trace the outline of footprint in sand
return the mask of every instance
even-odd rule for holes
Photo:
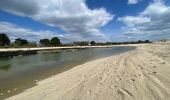
[[[102,83],[98,83],[101,85],[102,85]]]
[[[165,64],[165,62],[161,62],[161,64]]]
[[[88,91],[91,96],[92,94],[92,90],[90,90]]]
[[[127,83],[130,83],[130,80],[126,80]]]
[[[119,85],[115,84],[115,88],[119,87],[117,86]]]
[[[131,79],[131,80],[134,84],[135,80],[135,79]]]
[[[153,68],[156,68],[156,66],[153,66]]]
[[[153,72],[151,73],[156,74],[158,72]]]
[[[102,80],[102,77],[99,77],[100,80]]]
[[[141,69],[143,69],[143,67],[141,66],[138,67]]]

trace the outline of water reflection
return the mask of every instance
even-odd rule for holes
[[[0,70],[7,71],[11,68],[11,64],[6,64],[8,65],[0,65]]]

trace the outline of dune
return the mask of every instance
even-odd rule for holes
[[[19,94],[6,99],[9,100],[170,100],[170,43],[153,43],[155,44],[137,45],[136,49],[131,51],[114,56],[112,56],[92,61],[75,67],[70,70],[41,81],[37,82],[36,86],[26,90]]]

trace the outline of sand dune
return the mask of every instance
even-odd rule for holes
[[[75,67],[68,71],[64,72],[60,74],[44,80],[37,83],[38,85],[34,87],[24,91],[24,92],[15,96],[8,98],[8,100],[170,100],[170,43],[158,43],[156,44],[152,44],[137,46],[137,49],[129,52],[118,55],[105,58],[89,62],[79,66]]]

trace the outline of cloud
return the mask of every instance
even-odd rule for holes
[[[136,4],[142,0],[128,0],[128,4],[131,5]]]
[[[61,37],[61,35],[59,34],[54,34],[53,32],[47,31],[35,31],[31,29],[27,28],[20,27],[16,25],[6,22],[0,22],[0,33],[5,33],[12,39],[10,40],[15,40],[17,38],[22,38],[27,39],[31,41],[40,40],[38,39],[45,38],[50,38],[54,36],[58,36]]]
[[[113,19],[114,15],[109,14],[104,8],[96,9],[92,10],[88,8],[85,2],[85,0],[1,0],[0,3],[0,9],[16,15],[28,17],[45,24],[52,26],[58,27],[70,34],[76,34],[82,36],[91,37],[89,36],[103,37],[107,37],[102,33],[100,31],[100,27],[102,27],[107,24],[107,23]]]
[[[28,15],[32,15],[37,13],[39,9],[39,7],[37,5],[38,2],[34,1],[36,0],[19,0],[21,1],[17,0],[1,0],[0,3],[0,9],[4,10],[11,13],[19,15],[23,15],[22,16],[26,14]]]
[[[134,16],[126,16],[122,18],[118,18],[119,21],[123,21],[125,23],[129,26],[133,26],[139,24],[147,23],[150,22],[150,18],[142,16],[136,16],[138,17]]]
[[[126,26],[125,31],[126,34],[133,34],[137,35],[142,34],[146,36],[146,37],[150,37],[152,39],[158,39],[157,37],[160,36],[159,39],[165,38],[170,38],[170,33],[169,35],[170,29],[170,7],[164,4],[163,0],[153,0],[155,1],[151,3],[146,7],[147,8],[138,15],[136,16],[126,16],[119,18],[118,19],[118,20],[123,22]]]
[[[55,36],[60,38],[62,42],[67,43],[69,43],[73,41],[79,41],[84,40],[84,41],[88,40],[89,41],[93,39],[97,40],[97,39],[105,41],[108,40],[105,37],[99,36],[88,35],[86,36],[78,34],[61,34],[54,32],[46,30],[40,31],[35,31],[31,29],[18,26],[14,24],[6,22],[0,22],[0,33],[4,33],[8,35],[11,40],[13,41],[18,38],[20,38],[27,39],[27,40],[35,42],[39,42],[40,39],[46,38],[50,39]],[[85,37],[87,38],[84,38]]]

